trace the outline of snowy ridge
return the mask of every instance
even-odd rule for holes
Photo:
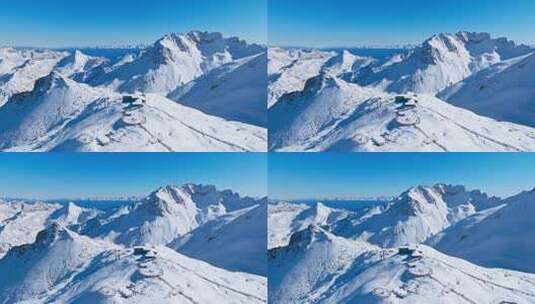
[[[82,228],[82,233],[107,239],[119,244],[130,245],[141,245],[145,244],[158,245],[167,245],[176,238],[192,231],[198,227],[227,213],[259,204],[258,200],[246,197],[242,198],[237,194],[227,191],[219,191],[213,186],[187,184],[182,186],[167,186],[159,189],[134,205],[127,211],[120,209],[116,213],[101,219],[96,218]]]
[[[205,151],[215,149],[222,151],[262,151],[266,136],[264,129],[207,115],[193,109],[185,107],[158,95],[122,95],[76,82],[67,78],[56,72],[38,80],[33,91],[13,96],[0,110],[0,149],[19,151],[23,150],[44,151],[57,150],[66,151]]]
[[[273,269],[274,281],[270,280],[269,297],[272,303],[349,303],[353,302],[374,303],[407,303],[434,302],[439,294],[441,299],[450,303],[491,303],[503,301],[513,301],[517,303],[531,303],[535,298],[535,293],[531,292],[535,284],[535,276],[531,274],[524,274],[506,270],[482,268],[459,259],[450,257],[423,245],[412,248],[401,247],[393,249],[378,250],[359,242],[346,240],[321,230],[310,238],[310,232],[305,232],[304,237],[308,237],[308,246],[303,248],[296,245],[270,251],[270,270]]]
[[[528,261],[533,254],[532,225],[529,219],[535,214],[533,208],[534,191],[527,191],[506,199],[490,197],[477,190],[468,191],[465,187],[439,184],[429,187],[420,186],[409,189],[384,207],[373,208],[367,212],[361,213],[347,210],[346,216],[334,222],[310,226],[291,234],[289,244],[269,250],[269,298],[272,303],[433,303],[439,295],[441,300],[448,303],[532,303],[535,299],[535,277],[532,263]],[[281,212],[269,218],[270,235],[275,231],[291,230],[293,226],[287,223],[297,222],[295,214],[308,208],[303,205],[294,205],[294,211]],[[273,210],[290,210],[289,203],[271,203]]]
[[[181,186],[166,186],[158,189],[133,205],[129,203],[103,211],[95,208],[82,208],[71,202],[64,205],[10,200],[0,202],[0,244],[7,245],[0,257],[0,273],[10,273],[10,276],[0,276],[0,303],[28,302],[35,303],[221,303],[267,303],[267,268],[265,259],[267,199],[244,197],[230,190],[220,190],[210,185],[185,184]]]
[[[534,117],[532,103],[535,95],[532,91],[534,74],[531,68],[534,48],[502,38],[492,38],[488,33],[460,32],[455,34],[443,33],[435,35],[406,53],[395,54],[388,58],[374,58],[357,56],[348,50],[329,52],[311,50],[271,48],[268,53],[268,108],[270,137],[269,149],[273,151],[423,151],[533,151],[535,139],[533,135]]]
[[[78,50],[59,52],[47,50],[0,48],[0,117],[0,149],[12,151],[170,151],[265,151],[267,139],[265,104],[266,70],[265,47],[249,43],[234,37],[225,38],[219,33],[193,31],[188,33],[166,35],[143,50],[133,49],[119,58],[91,57]],[[167,99],[167,95],[184,98]],[[54,83],[49,88],[46,83]]]
[[[496,121],[450,105],[432,96],[415,94],[393,95],[357,85],[325,74],[321,74],[308,80],[304,90],[284,95],[269,111],[270,136],[269,141],[269,150],[294,151],[441,151],[533,151],[535,147],[535,129],[519,125]]]

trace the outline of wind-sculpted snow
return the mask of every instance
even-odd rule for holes
[[[347,82],[323,73],[308,80],[304,90],[284,95],[269,111],[269,149],[277,151],[436,151],[442,152],[465,151],[535,151],[535,129],[520,125],[496,121],[450,105],[432,96],[415,94],[393,95]]]
[[[185,34],[169,34],[144,49],[133,49],[123,52],[121,58],[90,56],[79,50],[60,51],[0,48],[0,149],[12,151],[89,151],[93,152],[144,151],[167,151],[224,152],[265,151],[267,139],[266,90],[266,47],[250,44],[235,37],[225,38],[222,34],[193,31]],[[167,95],[174,97],[175,101],[167,99]]]
[[[277,233],[283,236],[290,232],[290,241],[285,245],[269,249],[269,298],[271,303],[435,303],[438,298],[444,303],[533,303],[535,299],[535,276],[530,257],[534,255],[531,220],[535,215],[532,206],[534,191],[527,191],[506,199],[489,197],[477,190],[470,191],[461,186],[438,185],[430,187],[413,187],[385,206],[372,209],[364,213],[347,210],[346,216],[335,221],[313,224],[298,231],[292,231],[296,215],[307,210],[306,205],[294,205],[293,210],[290,203],[272,203],[273,219],[269,221],[270,234]]]
[[[0,303],[176,303],[267,303],[266,220],[267,200],[244,197],[229,190],[220,190],[210,185],[185,184],[181,186],[164,186],[136,202],[102,210],[91,207],[83,208],[72,202],[63,205],[17,200],[0,201],[0,243],[5,251],[0,254],[0,297]]]

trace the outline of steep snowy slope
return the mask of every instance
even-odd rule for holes
[[[49,51],[27,50],[17,50],[8,48],[6,49],[0,49],[0,107],[6,102],[9,97],[15,94],[32,90],[36,80],[49,74],[58,62],[67,55],[66,53]]]
[[[297,232],[305,229],[311,225],[324,226],[329,226],[338,222],[348,217],[351,213],[348,211],[329,208],[319,202],[311,206],[310,205],[280,202],[270,202],[268,206],[268,249],[287,246],[292,235]]]
[[[304,90],[284,95],[269,111],[270,136],[269,141],[269,150],[308,151],[531,151],[535,150],[535,129],[514,124],[496,121],[450,105],[434,97],[427,95],[391,95],[372,89],[362,87],[322,73],[308,80]]]
[[[199,110],[210,115],[263,127],[267,126],[266,104],[267,70],[267,58],[266,53],[256,55],[237,60],[214,69],[199,78],[169,94],[168,97],[182,104]]]
[[[425,246],[379,250],[361,242],[348,240],[337,237],[317,227],[312,227],[294,235],[289,246],[270,251],[269,266],[270,277],[269,286],[270,303],[436,303],[437,299],[442,303],[532,303],[535,299],[535,276],[506,270],[482,268],[459,259],[447,256]]]
[[[110,244],[89,239],[56,224],[39,233],[35,243],[12,249],[4,259],[0,260],[0,272],[5,273],[9,272],[11,276],[0,276],[0,296],[2,303],[11,303],[17,301],[30,300],[34,303],[178,303],[182,301],[196,303],[265,303],[265,278],[243,273],[232,273],[186,257],[166,248],[136,247],[132,249],[123,249]]]
[[[0,109],[0,149],[19,151],[48,151],[53,150],[66,151],[261,151],[265,149],[266,135],[265,129],[206,115],[196,110],[179,105],[168,99],[155,95],[121,95],[75,82],[53,71],[51,74],[38,80],[33,91],[19,94],[11,98],[7,104]]]
[[[264,48],[258,45],[250,45],[235,37],[225,38],[219,33],[211,33],[194,31],[183,34],[174,34],[166,35],[144,51],[139,57],[130,62],[116,66],[109,70],[105,70],[89,79],[88,83],[94,86],[105,86],[113,88],[121,92],[136,93],[134,92],[156,93],[164,96],[181,86],[193,80],[214,68],[231,61],[265,52]]]
[[[205,261],[218,267],[233,271],[238,271],[267,276],[266,246],[267,242],[267,207],[265,201],[259,205],[242,209],[226,214],[199,227],[188,234],[175,240],[171,246],[181,253],[191,257]]]
[[[529,257],[535,256],[535,240],[533,236],[535,232],[535,223],[533,219],[535,215],[535,189],[504,200],[505,206],[484,211],[462,221],[441,233],[428,242],[436,248],[445,253],[462,258],[482,266],[491,267],[499,267],[534,273],[535,269],[535,261]]]
[[[38,232],[44,228],[50,216],[55,212],[60,209],[61,206],[55,204],[39,203],[13,202],[0,202],[0,259],[11,247],[21,245],[33,242]]]
[[[471,110],[478,114],[496,119],[535,127],[535,53],[518,57],[496,64],[469,77],[438,94],[439,97],[454,105]]]
[[[83,303],[190,303],[222,303],[226,304],[243,303],[266,303],[266,279],[262,277],[243,273],[231,272],[214,267],[206,263],[183,256],[169,249],[162,247],[154,248],[138,247],[133,249],[107,251],[95,258],[91,263],[91,268],[79,272],[74,278],[68,288],[60,290],[48,299],[53,302],[66,303],[70,302]]]
[[[354,223],[341,222],[333,226],[332,230],[336,235],[361,240],[384,247],[393,247],[408,244],[418,244],[455,223],[481,210],[494,207],[501,204],[501,199],[490,197],[478,190],[468,191],[465,187],[439,184],[431,187],[420,186],[411,188],[387,205],[383,211],[365,219],[358,218]]]
[[[119,209],[115,215],[106,216],[88,221],[81,230],[81,234],[108,239],[118,244],[133,245],[167,245],[178,237],[188,233],[205,223],[227,213],[259,204],[258,200],[246,197],[242,198],[237,194],[230,191],[219,191],[213,186],[187,184],[182,186],[168,186],[158,189],[147,197],[134,205]]]
[[[323,285],[332,280],[333,273],[340,273],[347,267],[361,254],[366,251],[375,248],[368,244],[344,239],[333,235],[314,225],[292,235],[288,246],[269,250],[269,276],[268,286],[270,303],[309,303],[314,301],[316,292],[321,292]]]
[[[12,248],[0,262],[0,271],[5,274],[10,274],[0,276],[0,296],[2,303],[12,303],[25,300],[33,300],[45,297],[54,289],[63,287],[72,277],[74,271],[81,268],[92,258],[106,247],[102,244],[85,237],[79,236],[58,224],[53,224],[38,233],[36,239],[33,243]]]
[[[460,81],[474,73],[501,61],[533,52],[533,48],[523,45],[517,45],[503,38],[492,39],[488,33],[478,33],[460,32],[456,34],[443,33],[436,35],[427,40],[421,45],[415,48],[405,59],[393,64],[372,67],[361,74],[357,82],[365,86],[373,86],[390,92],[401,93],[412,92],[434,94]]]
[[[306,81],[310,78],[318,75],[325,63],[337,54],[333,52],[311,51],[295,49],[269,48],[268,53],[268,75],[269,79],[268,96],[268,108],[271,108],[278,100],[281,96],[287,93],[303,90]]]

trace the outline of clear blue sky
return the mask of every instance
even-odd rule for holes
[[[244,195],[259,196],[267,196],[267,154],[257,153],[162,153],[157,154],[121,153],[37,153],[33,154],[19,153],[0,153],[0,197],[37,198],[35,199],[142,195],[146,195],[161,186],[170,185],[179,185],[189,182],[215,185],[224,189],[231,189]]]
[[[167,33],[197,30],[218,31],[228,35],[236,35],[251,42],[266,43],[267,37],[267,0],[0,0],[0,45],[53,47],[132,44],[137,43],[150,43]]]
[[[269,44],[274,45],[319,47],[404,44],[409,43],[420,43],[428,37],[440,32],[456,32],[460,30],[483,31],[502,36],[526,43],[535,43],[535,1],[531,0],[306,0],[269,0]]]
[[[296,199],[350,197],[374,197],[384,195],[397,195],[412,186],[419,185],[432,185],[436,183],[461,184],[471,189],[479,189],[490,194],[504,197],[535,188],[535,154],[477,153],[460,154],[454,153],[366,153],[340,154],[332,153],[310,154],[280,154],[270,153],[269,158],[269,197],[275,199]]]

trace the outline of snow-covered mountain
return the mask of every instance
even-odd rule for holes
[[[0,303],[175,303],[189,302],[198,303],[267,303],[266,220],[266,199],[243,197],[229,190],[220,190],[208,185],[185,184],[181,186],[164,186],[137,202],[111,208],[80,207],[75,203],[55,204],[17,200],[0,201],[0,273],[9,275],[0,275]]]
[[[210,263],[214,265],[225,269],[250,273],[267,276],[266,246],[267,242],[267,207],[265,201],[252,207],[240,209],[226,214],[197,228],[189,233],[176,239],[171,246],[181,253]],[[226,244],[233,244],[231,247]]]
[[[321,70],[324,64],[337,54],[332,52],[312,51],[293,49],[287,50],[280,48],[269,48],[268,53],[268,75],[269,79],[268,96],[268,109],[275,105],[281,96],[287,93],[303,90],[305,84],[308,79],[317,75]]]
[[[56,204],[50,204],[38,202],[34,203],[12,202],[0,202],[0,259],[12,247],[21,245],[33,242],[38,232],[45,228],[51,215],[62,207]]]
[[[0,107],[6,103],[9,97],[15,94],[32,90],[36,81],[41,78],[49,74],[54,68],[67,54],[61,52],[57,52],[36,50],[21,50],[10,48],[0,48]]]
[[[507,121],[530,126],[535,128],[535,89],[534,91],[535,80],[535,53],[503,61],[488,68],[476,73],[451,87],[438,94],[439,97],[454,105],[471,110],[480,115],[491,117],[498,120]]]
[[[501,205],[501,199],[490,197],[479,191],[468,191],[465,187],[439,184],[429,187],[420,186],[409,189],[384,207],[381,212],[364,219],[359,217],[340,222],[340,225],[332,225],[334,233],[343,237],[362,240],[383,247],[394,247],[406,244],[415,244],[422,243],[430,237],[440,232],[461,220],[479,211]]]
[[[0,48],[0,63],[0,149],[14,151],[219,151],[265,151],[267,139],[266,92],[266,47],[250,44],[235,37],[225,38],[221,33],[194,32],[167,35],[141,51],[135,49],[119,58],[90,56],[79,50],[64,51]]]
[[[535,224],[532,219],[535,214],[535,189],[524,192],[503,201],[504,205],[477,213],[442,232],[428,242],[442,252],[468,260],[479,265],[512,269],[520,271],[535,273],[535,262],[530,257],[535,255],[535,240],[533,236],[535,232]]]
[[[317,203],[312,206],[308,205],[282,202],[268,204],[268,249],[287,246],[292,235],[297,232],[306,229],[311,225],[324,226],[330,226],[346,218],[351,214],[348,211],[329,208],[321,203]]]
[[[125,209],[121,208],[111,215],[107,215],[103,218],[95,218],[81,228],[82,233],[94,237],[105,238],[118,244],[135,245],[149,244],[154,245],[167,245],[177,238],[191,232],[202,225],[214,220],[227,213],[261,204],[261,200],[246,197],[242,198],[237,194],[230,191],[219,191],[213,186],[188,184],[181,186],[167,186],[157,190],[144,199]]]
[[[438,297],[445,303],[531,303],[535,301],[535,273],[530,258],[533,254],[533,225],[530,220],[535,214],[533,207],[534,191],[527,191],[506,199],[490,197],[477,190],[468,190],[464,187],[439,184],[431,187],[423,186],[413,187],[385,205],[372,208],[366,212],[358,212],[347,210],[345,216],[335,221],[313,224],[297,231],[293,230],[305,210],[313,210],[315,206],[272,202],[270,208],[275,214],[269,217],[269,235],[277,234],[281,238],[291,234],[289,243],[269,248],[269,298],[272,303],[434,303]]]
[[[488,33],[480,33],[460,32],[456,34],[443,33],[433,36],[417,47],[403,60],[397,63],[374,67],[364,72],[361,78],[356,81],[362,85],[371,85],[385,90],[389,92],[400,93],[414,92],[419,93],[435,94],[447,87],[460,81],[477,72],[503,60],[509,59],[531,53],[535,50],[525,45],[518,45],[504,38],[493,39]]]
[[[362,86],[323,73],[308,80],[303,91],[284,94],[269,111],[269,149],[285,151],[513,151],[533,151],[535,147],[535,129],[525,126],[496,121],[453,106],[433,96],[416,94],[394,95]]]
[[[424,245],[386,249],[378,249],[363,242],[348,240],[334,235],[316,226],[311,227],[295,234],[287,247],[270,250],[269,255],[270,272],[269,289],[269,298],[271,303],[435,303],[439,297],[442,303],[532,303],[535,299],[535,275],[500,269],[488,269],[443,254]]]
[[[246,57],[265,52],[264,47],[257,45],[250,45],[236,37],[226,38],[219,33],[213,33],[193,31],[185,34],[169,34],[158,40],[151,46],[144,50],[143,54],[131,62],[117,66],[99,75],[95,75],[88,83],[99,86],[103,85],[111,87],[121,92],[133,93],[138,92],[156,93],[161,95],[165,95],[199,77],[209,71],[226,63]]]
[[[0,149],[15,151],[193,151],[262,151],[266,138],[265,129],[237,122],[227,121],[178,104],[164,97],[152,94],[124,95],[79,83],[65,77],[54,70],[52,73],[38,80],[32,91],[14,95],[0,110]]]
[[[214,69],[197,79],[173,92],[168,95],[170,99],[175,100],[181,104],[197,109],[205,113],[230,120],[243,122],[263,127],[267,127],[266,98],[267,76],[266,72],[267,62],[266,52],[230,62]]]
[[[269,78],[268,93],[270,150],[293,151],[505,151],[533,151],[535,115],[533,111],[533,75],[531,65],[535,51],[532,47],[517,44],[504,38],[493,38],[487,33],[460,32],[455,34],[443,33],[434,36],[410,50],[387,58],[374,58],[355,55],[348,50],[329,52],[314,50],[273,48],[269,50],[268,74]]]
[[[81,236],[57,224],[54,224],[39,233],[34,243],[13,248],[0,262],[0,270],[11,275],[0,277],[0,293],[3,304],[30,300],[39,303],[59,302],[64,303],[150,303],[156,301],[160,303],[175,303],[182,301],[191,301],[195,303],[265,303],[265,280],[258,276],[242,273],[233,273],[181,255],[169,249],[162,248],[138,247],[131,249],[124,249],[111,244]]]

